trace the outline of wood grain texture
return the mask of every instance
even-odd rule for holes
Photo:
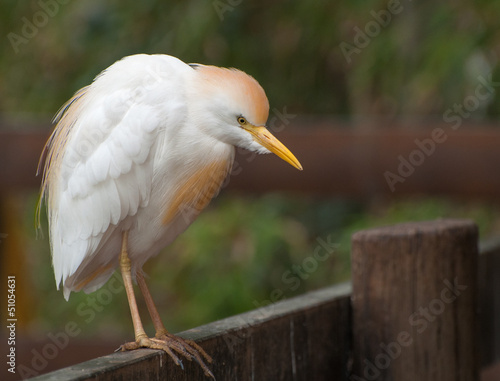
[[[349,296],[351,289],[349,284],[343,284],[313,292],[181,333],[182,337],[196,340],[213,358],[213,362],[210,366],[218,381],[229,380],[347,380],[347,367],[350,350],[349,309]],[[205,379],[202,371],[198,364],[183,360],[184,370],[176,365],[161,351],[145,349],[129,352],[112,354],[37,377],[32,379],[37,381],[74,380],[174,380],[201,380]]]
[[[184,332],[182,336],[197,340],[214,358],[213,368],[218,380],[248,379],[319,380],[475,380],[479,353],[484,377],[498,379],[498,366],[494,365],[500,355],[498,336],[500,329],[498,290],[500,267],[500,241],[494,240],[481,245],[481,254],[476,256],[476,227],[469,221],[444,220],[424,223],[411,223],[359,232],[353,236],[353,286],[351,311],[351,287],[345,284],[321,290]],[[175,366],[161,351],[141,350],[133,352],[112,354],[41,376],[35,380],[62,380],[163,379],[181,380],[204,379],[198,365],[184,361],[185,370]],[[62,364],[76,364],[86,350],[73,340],[71,348],[61,352],[57,359]],[[22,345],[26,353],[18,352],[19,363],[29,364],[33,355],[29,349],[35,347],[35,342]],[[478,289],[474,282],[477,259],[479,263]],[[480,308],[477,322],[474,313],[475,297]]]
[[[481,357],[481,366],[485,367],[497,362],[499,371],[497,380],[500,380],[500,299],[499,295],[500,285],[500,237],[483,243],[480,246],[479,266],[478,271],[479,276],[478,283],[479,291],[478,289],[479,317],[480,319],[477,331]]]
[[[353,293],[352,298],[353,320],[353,348],[354,358],[351,380],[374,380],[443,381],[476,380],[478,376],[478,361],[476,341],[477,247],[477,229],[473,222],[466,220],[437,220],[439,221],[410,223],[368,230],[356,233],[352,238],[352,271]]]

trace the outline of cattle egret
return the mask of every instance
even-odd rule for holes
[[[185,63],[173,56],[140,54],[123,58],[99,74],[91,84],[79,90],[60,110],[54,118],[56,126],[44,149],[45,161],[40,200],[46,199],[52,257],[57,289],[61,283],[66,301],[73,291],[93,292],[104,285],[117,267],[121,269],[135,332],[135,341],[121,345],[121,351],[146,347],[165,350],[177,364],[182,366],[180,356],[197,361],[207,376],[214,377],[205,363],[212,360],[195,342],[177,337],[165,329],[144,279],[142,268],[145,262],[170,243],[189,226],[217,193],[231,169],[236,146],[260,153],[272,152],[301,171],[301,165],[293,154],[265,128],[270,106],[264,91],[254,78],[237,69]],[[149,338],[144,331],[133,290],[133,279],[137,283],[144,297],[156,331],[155,338]]]

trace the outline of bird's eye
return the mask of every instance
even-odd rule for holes
[[[243,117],[241,116],[237,118],[238,123],[241,125],[245,125],[247,122],[247,120]]]

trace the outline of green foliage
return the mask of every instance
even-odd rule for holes
[[[289,113],[332,114],[350,117],[394,117],[442,115],[445,110],[474,92],[479,76],[499,78],[498,58],[500,1],[455,2],[407,1],[396,2],[401,8],[362,48],[355,45],[357,30],[365,31],[374,16],[387,9],[389,2],[383,1],[242,1],[238,4],[224,0],[161,1],[101,0],[71,1],[64,5],[50,0],[27,1],[4,1],[0,3],[0,33],[5,41],[0,46],[0,109],[4,117],[47,119],[77,90],[91,81],[102,70],[123,56],[138,53],[159,53],[175,55],[186,62],[196,62],[241,68],[257,78],[266,90],[272,107],[286,106]],[[147,265],[152,291],[168,328],[176,331],[254,308],[259,305],[349,278],[350,235],[356,230],[393,223],[445,217],[468,217],[477,221],[484,237],[499,229],[498,210],[485,204],[454,202],[435,199],[418,199],[364,204],[342,200],[269,195],[258,198],[224,197],[216,200],[178,240]],[[114,333],[131,334],[131,322],[124,292],[112,293],[112,300],[104,299],[110,284],[92,295],[76,294],[65,304],[61,292],[55,290],[47,239],[40,241],[29,240],[29,260],[36,303],[33,309],[42,313],[31,328],[41,331],[61,330],[61,322],[75,321],[82,330],[101,336]],[[306,265],[312,266],[315,251],[324,249],[319,240],[338,243],[338,248],[309,272],[303,272]],[[500,97],[494,97],[473,114],[475,118],[497,118],[500,110]],[[27,205],[26,237],[33,237],[32,218],[35,202],[34,197]],[[348,56],[341,49],[342,42],[358,49]],[[32,24],[36,16],[40,25],[30,32],[25,20]],[[48,12],[41,4],[60,4]],[[44,11],[48,22],[42,22]]]
[[[495,1],[465,2],[356,1],[350,2],[316,1],[313,5],[307,1],[231,2],[224,0],[160,1],[100,0],[72,1],[60,5],[55,0],[7,1],[0,3],[0,32],[5,39],[1,47],[0,67],[5,74],[0,79],[0,102],[4,113],[51,115],[79,88],[87,84],[103,69],[123,56],[138,53],[159,53],[175,55],[187,62],[199,62],[240,68],[255,76],[264,86],[274,107],[285,105],[295,113],[383,116],[442,115],[443,111],[473,93],[479,75],[487,76],[491,71],[498,78],[498,22],[496,17],[500,12],[500,3]],[[499,99],[481,105],[474,117],[499,116]],[[358,30],[365,34],[371,30],[367,44],[356,44]],[[388,19],[381,15],[388,11],[389,3],[398,5]],[[350,54],[343,52],[341,43],[348,44],[357,51]],[[46,12],[41,4],[58,4],[54,12]],[[40,25],[34,32],[26,28],[26,21]],[[25,41],[12,43],[13,33]],[[40,13],[45,13],[48,20],[40,19]]]
[[[145,267],[153,297],[168,329],[178,331],[236,314],[311,290],[348,280],[350,276],[350,236],[358,230],[403,222],[447,218],[469,218],[477,222],[483,239],[497,234],[500,224],[498,205],[493,207],[485,203],[452,201],[435,198],[418,198],[387,202],[379,201],[368,204],[332,199],[319,199],[271,194],[260,197],[221,196],[210,205],[184,234],[155,258],[151,259]],[[30,242],[31,252],[29,260],[37,303],[34,309],[40,313],[40,317],[31,328],[43,331],[59,330],[62,323],[74,321],[86,335],[129,337],[132,329],[125,291],[112,292],[118,283],[114,280],[93,294],[73,293],[68,303],[63,300],[62,292],[55,290],[47,239]],[[35,198],[27,208],[29,224],[25,235],[33,236],[31,208]],[[320,242],[330,242],[336,244],[330,254]],[[149,332],[153,330],[142,303],[143,316]]]

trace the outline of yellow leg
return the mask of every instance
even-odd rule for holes
[[[124,231],[122,239],[122,247],[120,257],[120,268],[124,282],[134,327],[135,341],[124,344],[119,349],[123,351],[134,350],[140,348],[148,348],[164,350],[174,361],[178,365],[182,367],[182,363],[178,356],[172,351],[174,351],[182,355],[190,361],[194,358],[202,368],[206,376],[216,379],[213,374],[204,362],[203,358],[210,363],[212,360],[201,347],[198,346],[194,341],[186,340],[171,334],[165,329],[145,281],[143,274],[139,271],[136,275],[137,282],[145,299],[150,314],[156,331],[156,338],[149,338],[146,334],[139,313],[133,287],[131,271],[131,262],[127,252],[128,238],[128,231]]]
[[[129,305],[131,313],[134,329],[135,339],[137,343],[142,339],[147,337],[140,317],[134,292],[133,287],[131,272],[131,264],[130,260],[128,256],[127,248],[128,238],[128,231],[124,231],[122,239],[122,245],[120,259],[120,268],[123,279]]]
[[[138,272],[136,276],[137,282],[142,293],[148,309],[150,315],[157,335],[167,332],[162,322],[159,314],[146,283],[142,272]]]
[[[167,343],[178,352],[183,354],[186,356],[188,353],[195,358],[207,374],[207,371],[211,376],[211,373],[201,359],[200,354],[204,357],[207,362],[212,362],[211,358],[198,344],[191,340],[183,339],[168,332],[164,326],[146,283],[142,272],[138,272],[136,276],[137,282],[142,293],[152,320],[156,333],[155,338],[163,341]]]

